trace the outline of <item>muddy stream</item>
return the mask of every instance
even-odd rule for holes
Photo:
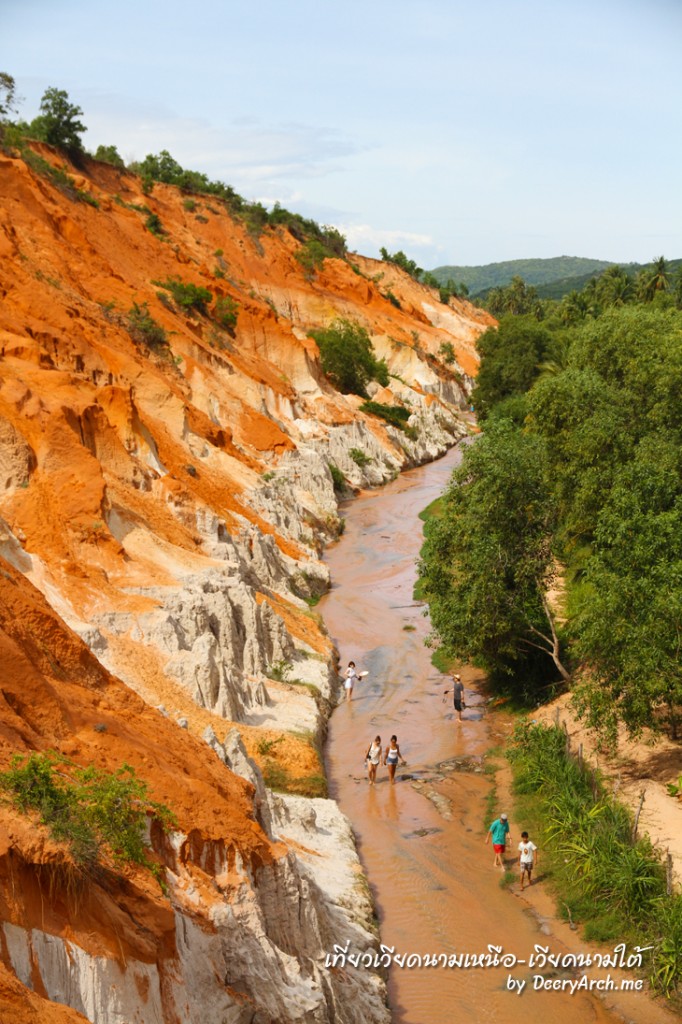
[[[432,666],[424,639],[430,629],[422,608],[413,601],[416,560],[422,541],[421,510],[441,494],[460,455],[453,449],[444,459],[404,474],[381,490],[364,494],[345,507],[345,536],[326,553],[334,585],[318,607],[339,648],[342,668],[352,659],[370,674],[355,687],[352,702],[341,704],[331,717],[326,756],[331,793],[352,823],[377,908],[382,942],[399,953],[487,953],[489,943],[526,961],[537,942],[555,953],[567,952],[561,934],[564,924],[551,919],[551,903],[541,881],[522,897],[499,886],[501,872],[492,868],[493,848],[485,845],[486,801],[492,783],[483,770],[482,757],[509,729],[485,711],[475,669],[462,670],[467,707],[459,724],[449,696],[444,704],[443,691],[449,681]],[[621,1021],[595,993],[533,990],[534,974],[553,980],[578,976],[567,971],[533,968],[520,964],[511,969],[500,967],[460,969],[392,967],[389,973],[389,998],[395,1024],[447,1024],[462,1022],[528,1022],[528,1014],[557,1023]],[[369,787],[363,758],[371,740],[379,733],[384,747],[395,732],[407,765],[398,769],[394,786],[389,785],[386,767],[380,766],[376,786]],[[629,994],[620,1009],[640,1022],[671,1019],[642,994]],[[510,812],[512,851],[516,851],[523,825]],[[521,995],[508,989],[508,976],[527,983]],[[607,968],[590,972],[594,978],[606,978]]]

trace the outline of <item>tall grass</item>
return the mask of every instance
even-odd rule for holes
[[[508,755],[514,771],[514,787],[524,813],[546,851],[558,897],[572,919],[585,925],[586,938],[628,940],[641,946],[653,945],[649,978],[653,987],[670,998],[679,988],[682,981],[682,894],[667,895],[665,870],[648,837],[634,838],[630,812],[609,794],[598,777],[571,757],[567,749],[565,733],[560,728],[524,723],[517,727]]]

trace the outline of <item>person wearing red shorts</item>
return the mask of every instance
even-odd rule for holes
[[[507,841],[511,842],[510,831],[507,815],[503,813],[490,826],[486,836],[486,845],[492,840],[495,856],[494,867],[498,867],[504,870],[503,855],[504,855]]]

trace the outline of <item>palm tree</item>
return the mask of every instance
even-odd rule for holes
[[[670,284],[670,277],[668,263],[665,258],[662,256],[653,261],[653,266],[649,282],[649,298],[653,299],[656,293],[660,291],[667,291]]]

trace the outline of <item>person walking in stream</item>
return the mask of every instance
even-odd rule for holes
[[[359,678],[354,661],[350,661],[348,667],[345,672],[344,686],[346,691],[346,701],[351,701],[354,685]]]
[[[365,758],[367,764],[369,785],[375,785],[377,769],[381,761],[382,749],[381,738],[378,734],[369,746]]]
[[[511,842],[510,831],[507,814],[502,813],[490,826],[486,836],[486,845],[492,840],[495,856],[493,866],[504,870],[503,858],[505,851],[507,842]]]
[[[394,785],[395,774],[396,768],[399,762],[404,766],[406,762],[402,756],[397,740],[397,736],[391,736],[390,742],[385,751],[383,763],[388,769],[390,783]]]
[[[453,693],[453,699],[454,707],[458,717],[458,721],[462,722],[462,710],[465,705],[463,700],[464,688],[459,674],[454,674],[453,679],[453,688],[444,691],[444,697],[451,692]]]

